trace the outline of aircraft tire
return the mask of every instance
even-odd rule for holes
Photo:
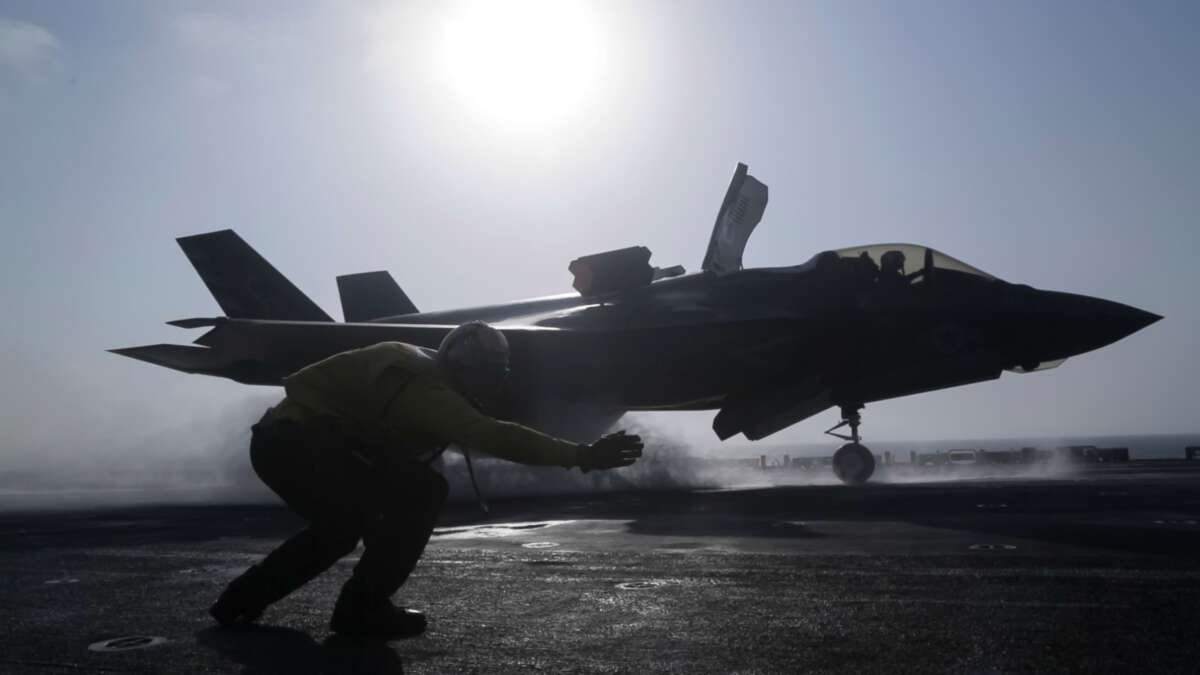
[[[875,469],[875,461],[873,456],[867,448],[861,444],[852,442],[844,445],[836,452],[833,458],[833,468],[836,476],[844,483],[848,485],[856,485],[864,483],[870,478]]]

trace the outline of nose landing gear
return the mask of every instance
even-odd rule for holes
[[[855,485],[864,483],[871,477],[875,468],[875,461],[871,452],[859,442],[860,438],[858,428],[861,422],[861,417],[858,411],[862,405],[841,406],[841,421],[824,433],[849,441],[836,452],[833,458],[833,467],[835,475],[846,484]],[[846,426],[850,427],[850,435],[838,434],[836,430]]]

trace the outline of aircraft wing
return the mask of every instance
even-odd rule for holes
[[[725,440],[738,433],[743,433],[748,440],[759,440],[832,407],[829,390],[815,377],[788,384],[781,384],[733,397],[725,402],[713,421],[713,429],[721,440]]]

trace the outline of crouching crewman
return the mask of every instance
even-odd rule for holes
[[[497,420],[481,412],[480,405],[499,395],[508,372],[508,344],[502,333],[480,321],[456,327],[445,337],[436,353],[401,342],[387,342],[338,354],[309,366],[284,379],[286,397],[254,425],[249,455],[258,477],[310,524],[230,583],[209,611],[222,624],[254,621],[269,606],[320,574],[363,542],[364,551],[336,602],[329,627],[341,634],[405,637],[423,633],[426,623],[423,613],[393,605],[390,599],[413,570],[430,537],[448,491],[447,482],[428,465],[450,444],[523,464],[606,469],[630,465],[643,454],[641,437],[621,433],[608,435],[589,445],[575,444],[514,423]]]

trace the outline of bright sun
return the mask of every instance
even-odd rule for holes
[[[502,2],[485,0],[464,5],[447,20],[441,42],[441,60],[447,82],[467,105],[509,125],[534,126],[557,121],[579,110],[595,89],[601,66],[601,46],[594,18],[581,2],[569,0],[509,0]]]

